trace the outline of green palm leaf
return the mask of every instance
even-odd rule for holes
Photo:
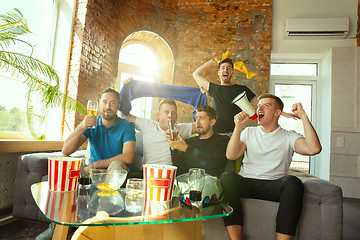
[[[28,127],[33,138],[37,140],[44,140],[46,135],[42,134],[42,128],[45,118],[44,114],[40,115],[35,113],[34,108],[33,104],[32,106],[32,102],[29,97],[27,103],[27,115],[26,113]]]
[[[59,88],[60,80],[55,70],[50,66],[32,57],[33,46],[25,41],[21,40],[19,37],[25,34],[31,33],[27,25],[27,21],[26,20],[17,8],[12,11],[4,14],[0,14],[0,50],[0,69],[7,71],[11,71],[11,75],[16,77],[23,76],[25,80],[22,82],[29,87],[27,106],[27,112],[28,126],[33,138],[41,140],[45,138],[41,131],[44,120],[46,116],[46,110],[51,107],[61,107],[70,110],[77,111],[83,115],[86,115],[86,109],[80,102],[72,98],[61,92]],[[9,51],[5,51],[8,47],[15,44],[26,44],[31,50],[31,55]],[[35,110],[31,97],[34,94],[39,95],[41,99],[40,104],[42,106],[41,110]]]
[[[31,45],[19,39],[17,39],[17,37],[25,34],[31,33],[31,32],[27,25],[27,21],[26,20],[18,9],[14,9],[14,11],[11,11],[5,14],[0,14],[0,46],[3,50],[4,49],[9,46],[16,43],[18,41],[26,44],[30,46],[32,46]]]
[[[21,74],[26,77],[26,82],[31,82],[31,86],[34,83],[36,87],[37,83],[36,82],[38,78],[34,75],[35,73],[40,74],[51,81],[55,81],[55,84],[59,85],[59,78],[55,70],[50,66],[44,63],[39,60],[26,55],[21,53],[10,52],[4,51],[0,51],[0,69],[5,68],[6,71],[12,68],[12,75]]]

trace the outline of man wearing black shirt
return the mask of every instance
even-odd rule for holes
[[[197,136],[191,137],[185,140],[179,135],[179,141],[170,141],[170,132],[167,130],[167,139],[170,145],[173,164],[178,167],[177,176],[188,172],[189,168],[203,168],[207,174],[219,177],[223,173],[228,159],[225,156],[227,144],[229,140],[229,136],[219,135],[213,132],[213,127],[216,122],[217,115],[216,110],[209,106],[198,106],[196,117]]]
[[[232,82],[233,68],[234,64],[230,57],[222,60],[217,64],[215,60],[212,59],[207,62],[194,71],[193,76],[200,88],[207,90],[210,96],[211,102],[211,106],[216,109],[219,116],[216,123],[214,127],[214,132],[219,133],[229,133],[233,131],[234,127],[233,117],[242,110],[239,107],[231,103],[237,95],[245,91],[248,99],[251,104],[255,106],[257,105],[258,101],[255,94],[247,87],[243,85],[239,85]],[[211,66],[215,66],[218,65],[218,76],[219,76],[221,83],[220,85],[212,83],[203,77],[203,75]]]
[[[232,103],[236,96],[245,91],[249,101],[253,106],[257,106],[258,100],[256,96],[248,87],[234,83],[232,79],[234,64],[230,58],[225,58],[217,64],[215,60],[211,59],[194,71],[193,76],[201,90],[208,91],[211,101],[211,105],[217,112],[219,116],[215,125],[214,126],[214,133],[225,133],[230,136],[235,126],[233,119],[235,115],[242,111],[239,107]],[[218,66],[218,73],[221,83],[220,85],[209,82],[203,75],[211,66]],[[294,114],[282,112],[283,116],[290,118],[299,119]]]

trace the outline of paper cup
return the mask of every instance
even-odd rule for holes
[[[152,164],[144,164],[143,167],[143,177],[144,181],[145,199],[152,201],[170,201],[172,198],[173,188],[177,167],[173,166],[166,165]]]
[[[63,192],[74,191],[76,190],[77,182],[79,176],[79,172],[80,168],[81,158],[63,157],[49,157],[48,160],[48,166],[49,188],[50,191],[59,191]]]

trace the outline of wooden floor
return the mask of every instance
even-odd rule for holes
[[[0,240],[32,240],[36,238],[36,236],[47,229],[48,225],[47,223],[43,223],[32,221],[23,221],[17,220],[0,226]],[[354,199],[344,198],[343,211],[344,222],[343,223],[343,240],[360,240],[360,199]],[[68,239],[70,239],[72,234],[69,234]]]

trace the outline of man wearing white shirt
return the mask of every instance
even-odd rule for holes
[[[224,198],[234,210],[233,214],[224,218],[224,222],[232,239],[241,239],[243,220],[240,198],[254,198],[278,202],[280,203],[276,221],[276,239],[279,240],[283,239],[288,240],[295,235],[296,229],[302,210],[303,186],[301,181],[294,176],[287,175],[290,165],[293,153],[296,152],[302,155],[313,155],[318,154],[321,150],[321,145],[315,130],[303,108],[301,103],[297,103],[292,106],[292,112],[302,120],[304,129],[304,136],[292,131],[285,130],[278,124],[278,120],[282,112],[283,106],[281,99],[271,94],[264,94],[259,97],[257,113],[259,127],[248,127],[244,129],[244,124],[248,121],[249,117],[244,111],[234,116],[235,129],[227,147],[226,155],[229,160],[234,160],[244,153],[243,164],[238,174],[234,172],[226,172],[220,176],[223,187]]]
[[[176,102],[171,99],[164,99],[159,103],[157,115],[158,121],[154,121],[149,119],[141,118],[129,114],[126,116],[122,114],[122,118],[132,122],[135,124],[135,128],[141,132],[143,136],[143,159],[144,164],[157,164],[172,165],[171,153],[170,146],[166,139],[165,131],[168,129],[169,119],[171,122],[179,132],[183,138],[188,138],[192,133],[196,133],[196,123],[184,123],[176,124],[177,118],[178,118]]]

